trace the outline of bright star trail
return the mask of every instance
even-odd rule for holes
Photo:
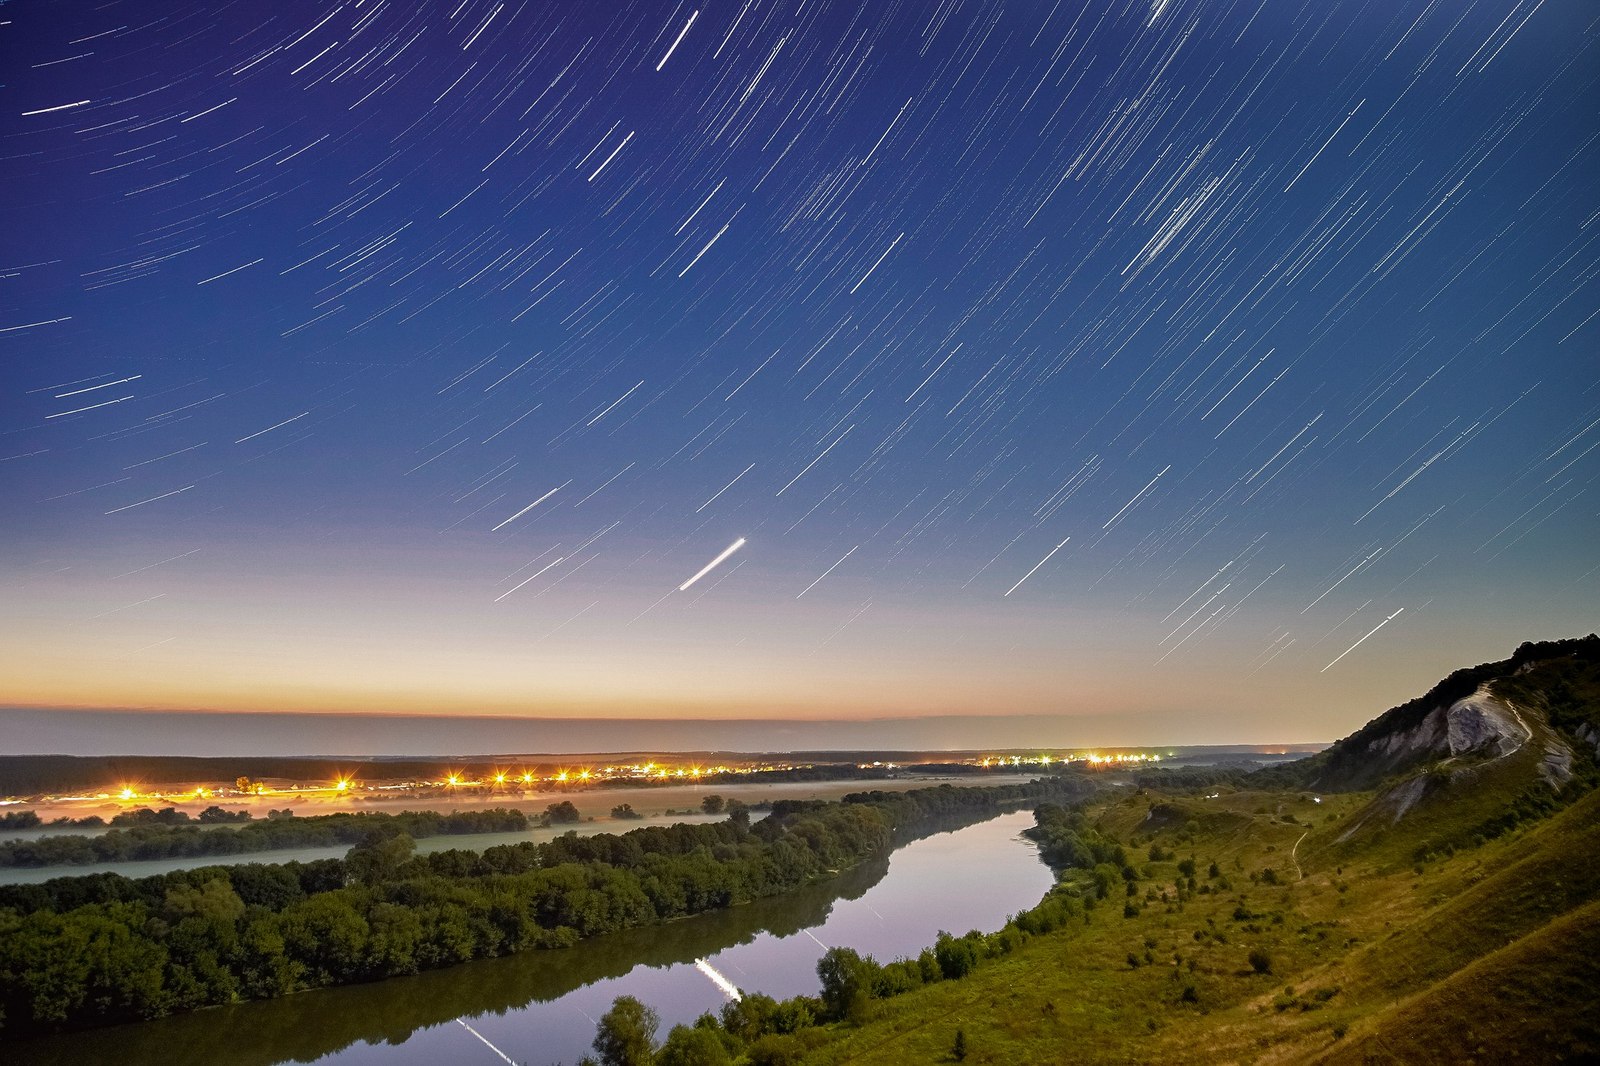
[[[720,553],[685,582],[678,586],[678,591],[685,591],[699,581],[742,547],[746,542],[745,538],[739,538]]]
[[[1080,4],[506,2],[192,5],[119,3],[8,5],[0,109],[5,238],[0,260],[0,566],[6,582],[0,704],[15,707],[758,719],[1045,715],[1061,744],[1331,739],[1459,665],[1600,624],[1600,125],[1600,14],[1586,1],[1089,0]]]

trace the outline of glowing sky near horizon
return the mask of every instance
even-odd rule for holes
[[[1460,666],[1506,655],[1517,642],[1589,633],[1600,615],[1600,123],[1600,14],[1581,0],[1344,3],[1261,0],[635,3],[323,2],[8,6],[1,30],[0,563],[0,705],[788,719],[940,714],[1053,714],[1169,723],[1184,742],[1331,738]]]

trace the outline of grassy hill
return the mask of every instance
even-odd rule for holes
[[[1422,699],[1394,709],[1320,756],[1221,785],[1150,787],[1154,774],[1069,812],[1042,815],[1074,842],[1048,850],[1075,860],[1041,906],[995,933],[941,941],[941,950],[968,944],[972,962],[951,972],[942,953],[896,967],[865,968],[802,1006],[816,1024],[726,1024],[700,1023],[725,1041],[728,1058],[656,1058],[657,1063],[736,1061],[763,1064],[1310,1062],[1350,1063],[1575,1062],[1600,1060],[1600,1021],[1592,997],[1600,982],[1600,790],[1596,790],[1595,726],[1600,717],[1600,638],[1521,647],[1512,659],[1457,673]]]

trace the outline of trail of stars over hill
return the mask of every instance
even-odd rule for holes
[[[1600,595],[1600,298],[1596,250],[1600,14],[1579,0],[1358,3],[1243,0],[627,3],[347,3],[6,5],[3,20],[0,496],[8,606],[0,700],[15,705],[723,716],[985,713],[1154,715],[1182,740],[1330,737],[1469,659],[1593,628]]]

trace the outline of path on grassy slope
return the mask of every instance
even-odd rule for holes
[[[1296,841],[1291,850],[1291,860],[1294,864],[1296,868],[1296,881],[1304,880],[1303,872],[1297,859],[1297,851],[1300,844],[1309,834],[1310,830],[1308,828]]]

